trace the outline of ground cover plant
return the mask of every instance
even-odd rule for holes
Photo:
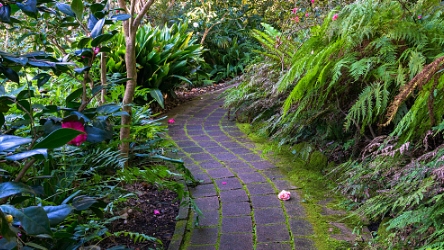
[[[339,182],[338,191],[350,197],[349,207],[380,227],[374,232],[375,240],[369,243],[369,248],[442,248],[441,188],[442,136],[442,99],[439,93],[442,89],[442,22],[442,6],[439,1],[359,1],[332,11],[326,16],[322,24],[313,26],[302,41],[296,42],[290,37],[272,37],[270,32],[257,32],[253,33],[265,47],[264,54],[271,59],[261,66],[252,67],[250,76],[238,87],[227,94],[227,106],[237,110],[237,118],[255,121],[259,131],[278,140],[282,144],[297,145],[302,142],[310,142],[314,148],[322,151],[339,164],[329,175]],[[299,47],[290,56],[285,49],[288,43]],[[279,69],[280,73],[272,72]]]

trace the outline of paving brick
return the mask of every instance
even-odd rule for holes
[[[258,243],[257,246],[256,250],[293,250],[291,245],[290,243],[272,242],[269,242],[265,243]]]
[[[263,161],[258,161],[251,164],[256,168],[261,170],[265,170],[275,168],[275,166],[271,163],[267,161],[261,160]]]
[[[251,166],[247,163],[239,159],[236,160],[232,161],[230,161],[225,163],[226,165],[227,166],[233,169],[246,168],[251,168]],[[254,171],[256,171],[255,169]]]
[[[277,207],[281,207],[281,203],[277,196],[277,195],[272,194],[274,195],[254,195],[250,196],[251,201],[254,208],[258,208]]]
[[[223,217],[222,220],[222,228],[221,232],[224,233],[250,233],[250,235],[253,231],[252,221],[250,216],[239,216],[237,217]]]
[[[232,141],[233,140],[229,137],[225,135],[221,135],[217,136],[212,136],[213,140],[214,140],[220,143],[228,141]],[[223,133],[222,131],[221,134]]]
[[[288,191],[296,190],[297,188],[296,186],[292,185],[289,181],[285,180],[273,180],[274,185],[275,185],[278,190],[290,190]],[[294,192],[292,192],[292,198],[294,195],[294,193],[296,194],[296,199],[297,198],[300,196],[296,193]]]
[[[236,155],[229,152],[222,152],[218,153],[215,153],[213,154],[217,159],[221,161],[228,162],[238,160],[238,157]]]
[[[220,167],[222,168],[214,169],[208,169],[207,171],[210,176],[215,179],[219,179],[223,178],[234,177],[234,174],[228,169],[224,167]]]
[[[190,147],[197,146],[196,143],[192,142],[188,137],[184,136],[183,135],[184,140],[176,141],[176,143],[179,147],[183,148],[184,147]]]
[[[204,149],[206,150],[206,151],[212,154],[216,154],[214,155],[218,154],[225,153],[231,153],[222,147],[220,146],[217,147],[213,147]]]
[[[220,146],[217,142],[213,141],[200,141],[198,142],[199,146],[200,146],[204,148],[218,147]]]
[[[263,159],[259,156],[258,155],[253,153],[248,153],[250,154],[244,154],[239,156],[242,158],[253,165],[255,167],[258,169],[265,169],[260,166],[258,167],[257,168],[258,162],[263,162]],[[262,165],[262,163],[258,163],[261,165]]]
[[[240,234],[223,234],[221,235],[220,244],[220,250],[253,250],[253,238],[251,233],[244,233]]]
[[[192,196],[196,198],[203,197],[216,196],[216,190],[213,184],[202,184],[190,189]]]
[[[290,217],[301,217],[306,216],[305,210],[303,206],[300,203],[298,199],[293,198],[289,200],[284,202],[284,208],[286,209],[287,213]]]
[[[190,245],[185,249],[190,250],[216,250],[216,246],[214,245]]]
[[[199,218],[199,226],[217,226],[219,222],[219,211],[217,210],[212,210],[208,211],[203,211],[203,215],[200,215]],[[196,220],[196,215],[194,217]]]
[[[263,183],[247,183],[246,185],[248,190],[251,195],[261,195],[272,194],[276,193],[276,192],[270,184],[266,182],[261,182]]]
[[[242,185],[237,178],[221,178],[223,179],[219,179],[215,180],[216,183],[219,189],[222,190],[241,189],[242,187]]]
[[[194,160],[200,162],[213,160],[212,156],[210,154],[204,153],[198,153],[196,154],[191,154],[190,157]]]
[[[197,130],[187,130],[187,134],[190,136],[203,135],[205,135],[205,132],[201,129]]]
[[[213,197],[209,197],[199,198],[195,199],[195,202],[198,207],[201,211],[216,210],[220,209],[219,200],[217,196],[211,196]]]
[[[194,131],[199,130],[201,131],[204,127],[205,126],[199,125],[187,125],[186,127],[187,131]]]
[[[250,215],[251,213],[251,204],[248,202],[235,202],[237,203],[222,202],[222,214],[224,217],[229,216],[241,216]]]
[[[195,227],[193,230],[191,238],[190,243],[195,245],[199,245],[216,244],[218,237],[218,228],[202,227]]]
[[[211,138],[209,136],[205,135],[197,135],[195,136],[191,136],[192,139],[197,142],[206,141],[211,141]]]
[[[272,180],[282,179],[286,178],[284,176],[278,168],[271,168],[273,169],[268,169],[264,171],[262,171],[262,173]]]
[[[225,166],[222,163],[213,159],[211,159],[211,160],[200,163],[200,166],[205,169],[215,169],[222,168]]]
[[[201,171],[202,170],[195,171],[191,170],[191,172],[194,178],[199,181],[201,185],[206,184],[212,184],[213,182],[209,175],[208,174]]]
[[[220,196],[221,202],[222,204],[231,203],[235,202],[234,203],[246,201],[249,201],[248,197],[244,189],[237,189],[235,190],[229,190],[221,191]]]
[[[265,208],[261,209],[255,209],[254,212],[255,220],[257,224],[266,224],[281,223],[285,223],[286,219],[281,208]]]
[[[308,221],[301,219],[291,219],[290,222],[290,227],[294,236],[306,236],[311,235],[313,234],[313,230],[312,226]]]
[[[256,173],[257,171],[257,170],[251,167],[242,167],[240,168],[231,168],[232,171],[238,174],[243,173]],[[226,164],[229,166],[230,166],[230,164]]]
[[[272,225],[256,225],[256,230],[257,242],[274,242],[289,241],[290,239],[290,235],[286,225],[284,224],[276,224]]]
[[[199,147],[195,146],[197,147],[182,147],[182,150],[186,152],[187,153],[191,154],[196,153],[200,153],[204,152],[203,148]]]
[[[303,238],[294,238],[294,242],[295,248],[297,250],[316,250],[316,248],[314,244],[311,240]]]
[[[266,178],[264,176],[257,172],[251,172],[247,173],[239,173],[237,174],[240,179],[245,183],[262,182],[266,182]]]

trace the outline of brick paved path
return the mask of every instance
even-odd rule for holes
[[[304,219],[304,210],[300,203],[299,197],[291,184],[285,180],[277,167],[262,158],[259,153],[254,151],[254,144],[237,128],[235,122],[227,120],[227,111],[222,107],[223,101],[218,98],[218,94],[213,93],[174,111],[169,115],[175,119],[175,124],[169,126],[169,134],[179,147],[179,155],[197,179],[203,180],[201,184],[191,190],[192,196],[204,215],[200,219],[200,226],[195,226],[189,221],[193,220],[193,214],[178,222],[175,235],[168,249],[178,249],[207,250],[213,249],[228,250],[255,250],[300,249],[306,250],[315,249],[313,242],[308,237],[314,233],[311,224]],[[277,199],[277,193],[283,189],[292,191],[292,199],[284,202]]]

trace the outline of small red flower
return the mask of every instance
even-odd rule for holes
[[[291,19],[297,23],[301,22],[300,21],[299,17],[297,16],[296,16],[293,18]]]
[[[78,121],[69,121],[65,122],[62,122],[62,128],[69,128],[83,132],[85,133],[79,135],[73,139],[69,142],[67,143],[69,144],[77,146],[79,146],[87,139],[87,135],[85,132],[84,124],[82,122]]]
[[[154,211],[154,215],[160,215],[160,211],[156,209]]]
[[[94,55],[96,55],[100,52],[100,48],[98,47],[93,47],[93,51]]]
[[[333,21],[337,20],[338,16],[338,14],[334,14],[332,18]]]
[[[168,120],[168,124],[174,124],[175,122],[176,121],[172,118]]]
[[[307,12],[305,15],[305,17],[309,17],[309,13]]]
[[[419,20],[422,19],[422,15],[418,15],[418,17],[417,17]]]

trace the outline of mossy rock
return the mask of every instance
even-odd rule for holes
[[[319,151],[315,151],[310,154],[309,161],[306,167],[309,169],[318,170],[316,171],[321,171],[325,169],[329,166],[327,157],[322,153]]]

